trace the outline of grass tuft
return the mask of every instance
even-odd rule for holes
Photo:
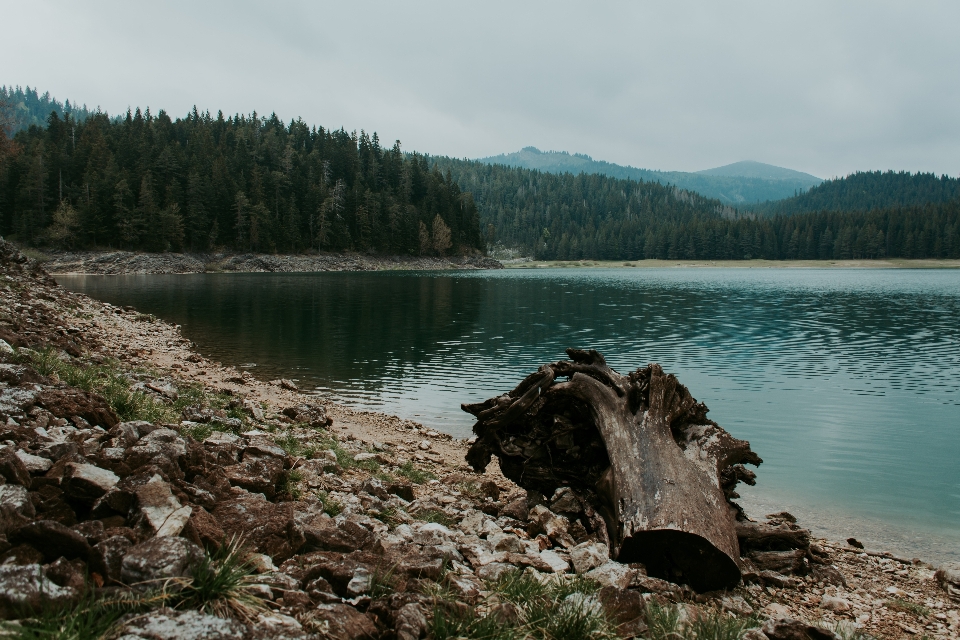
[[[222,617],[235,617],[243,621],[248,622],[256,619],[258,614],[266,610],[264,603],[249,589],[255,579],[252,567],[246,560],[247,553],[239,538],[235,538],[212,554],[207,554],[204,558],[193,570],[189,578],[173,581],[179,588],[174,596],[178,607],[193,609]]]
[[[397,470],[398,475],[405,477],[410,481],[416,484],[422,484],[430,480],[435,480],[436,476],[432,472],[421,470],[414,466],[412,462],[408,461]]]
[[[436,509],[425,510],[415,514],[415,517],[421,521],[440,524],[446,527],[450,527],[454,524],[454,520],[444,512]]]

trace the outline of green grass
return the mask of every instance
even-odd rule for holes
[[[454,524],[454,520],[444,512],[440,510],[425,510],[415,514],[415,517],[419,520],[426,522],[440,524],[444,526],[449,527]]]
[[[886,608],[896,611],[910,613],[919,617],[926,617],[930,615],[930,610],[924,606],[900,599],[890,599],[885,602]]]
[[[434,480],[437,478],[433,473],[419,469],[411,462],[409,460],[398,469],[397,474],[416,484],[422,484],[430,480]]]
[[[517,621],[504,620],[495,615],[480,617],[476,607],[465,607],[452,606],[443,600],[456,601],[451,598],[441,599],[435,608],[429,636],[441,640],[460,638],[472,640],[514,640],[525,639],[550,640],[613,640],[617,638],[614,625],[595,596],[599,587],[597,583],[581,578],[568,579],[557,577],[542,582],[531,574],[517,570],[504,574],[498,580],[487,583],[491,595],[486,604],[509,603],[516,607],[519,614]]]
[[[389,507],[378,512],[370,512],[370,516],[388,525],[391,529],[403,522],[403,520],[399,517],[400,511],[399,509],[393,507]]]
[[[330,497],[328,493],[323,491],[320,491],[315,494],[323,506],[323,511],[332,517],[339,515],[343,509],[343,505],[338,501]]]
[[[303,474],[300,470],[294,469],[287,473],[284,479],[277,486],[277,493],[289,495],[292,500],[299,500],[302,496],[303,492],[299,485],[304,478]]]
[[[235,538],[227,544],[223,544],[213,555],[208,553],[198,565],[194,567],[189,578],[178,581],[179,590],[175,594],[173,598],[179,608],[193,609],[221,617],[235,617],[245,621],[255,620],[258,613],[266,610],[264,603],[250,591],[250,585],[256,581],[252,567],[245,559],[247,553],[239,539]]]

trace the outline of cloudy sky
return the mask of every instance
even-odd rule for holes
[[[115,113],[140,105],[182,116],[195,104],[202,110],[269,114],[329,127],[378,131],[383,141],[401,140],[405,149],[461,157],[481,157],[530,146],[590,154],[595,158],[652,169],[694,171],[749,158],[828,177],[874,168],[960,174],[960,4],[955,1],[697,2],[383,2],[204,2],[55,2],[3,2],[4,34],[0,41],[0,84],[26,85]]]

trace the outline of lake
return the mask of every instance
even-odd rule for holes
[[[711,409],[710,416],[737,437],[748,439],[765,462],[758,470],[758,487],[744,487],[742,503],[753,517],[787,508],[818,533],[838,539],[854,536],[874,547],[931,560],[960,560],[960,270],[638,269],[513,270],[470,272],[348,272],[308,274],[215,274],[127,276],[57,276],[66,287],[115,304],[130,305],[178,324],[203,354],[229,364],[247,367],[260,378],[293,377],[302,387],[342,404],[397,414],[465,438],[473,422],[458,406],[508,391],[542,363],[564,358],[565,347],[596,348],[622,373],[657,361]]]

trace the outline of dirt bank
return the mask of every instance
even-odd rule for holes
[[[956,638],[960,630],[958,606],[926,563],[856,548],[844,542],[811,539],[786,513],[756,518],[744,531],[773,528],[785,533],[786,548],[751,549],[748,537],[741,539],[745,582],[731,592],[698,594],[684,586],[648,576],[643,566],[612,562],[569,494],[530,496],[490,466],[484,475],[473,474],[463,463],[466,444],[406,419],[319,404],[288,381],[268,381],[203,358],[174,326],[130,308],[119,308],[61,289],[43,270],[0,241],[0,464],[0,617],[34,625],[96,609],[105,630],[142,638],[415,638],[479,637],[494,624],[502,637],[785,638],[803,624],[818,625],[817,637],[915,637]],[[248,563],[226,587],[200,589],[207,575],[225,576],[237,557]],[[555,627],[572,621],[592,629],[589,635],[572,635]],[[956,590],[960,575],[944,572],[942,584]],[[246,547],[231,554],[231,540],[242,539]],[[89,589],[93,600],[79,599]]]
[[[53,252],[49,253],[31,252],[43,265],[47,272],[55,274],[177,274],[219,272],[299,272],[407,270],[482,269],[503,268],[498,261],[482,256],[421,257],[399,256],[377,256],[358,254],[312,254],[290,255],[256,254],[186,254],[168,253],[154,254],[116,251],[112,252]]]

